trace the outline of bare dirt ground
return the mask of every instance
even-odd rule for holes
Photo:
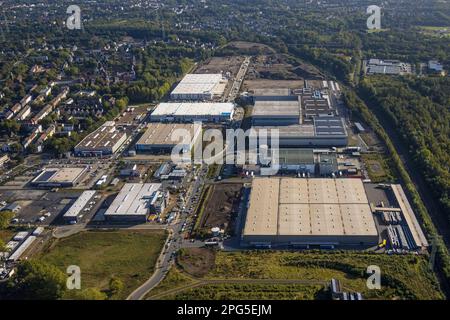
[[[260,79],[257,80],[245,80],[242,88],[244,92],[245,91],[252,91],[256,89],[282,89],[286,88],[293,89],[299,89],[304,87],[304,80],[280,80]]]
[[[210,74],[222,73],[222,74],[230,79],[225,87],[223,96],[228,96],[232,86],[233,81],[237,76],[240,68],[245,59],[245,56],[235,55],[229,55],[227,56],[221,56],[213,57],[209,59],[204,63],[197,67],[195,73],[199,74],[203,73]]]
[[[272,54],[268,55],[259,55],[252,58],[242,89],[244,91],[251,91],[255,89],[272,89],[283,88],[298,89],[304,87],[304,79],[311,81],[324,79],[319,70],[310,65],[301,63],[287,55],[281,54]]]
[[[276,51],[272,48],[271,47],[264,44],[251,42],[239,41],[235,41],[228,43],[223,49],[222,47],[223,52],[227,52],[238,51],[243,54],[253,55],[264,54],[274,54]]]
[[[238,210],[243,184],[215,184],[206,205],[204,213],[202,217],[201,228],[208,230],[213,227],[219,227],[227,232],[227,230],[233,230],[231,229],[233,214]]]
[[[230,72],[231,76],[235,77],[241,65],[244,60],[244,56],[226,56],[224,57],[213,57],[209,59],[203,64],[196,69],[195,73],[205,73],[209,74],[220,73],[227,74],[225,73]]]
[[[272,54],[268,55],[259,55],[252,58],[247,75],[247,80],[251,80],[260,78],[264,79],[281,80],[292,80],[313,79],[321,79],[322,76],[319,70],[310,65],[306,64],[300,63],[295,59],[290,56],[283,54]]]
[[[182,250],[177,258],[177,262],[180,267],[187,273],[193,276],[198,277],[202,277],[208,273],[214,266],[215,262],[215,252],[213,249],[203,248],[186,248]]]

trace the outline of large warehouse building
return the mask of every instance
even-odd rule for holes
[[[30,182],[31,186],[41,188],[69,187],[73,187],[81,180],[88,168],[86,167],[72,167],[56,168],[48,167],[43,170]]]
[[[287,96],[286,99],[270,100],[255,100],[252,115],[252,124],[256,126],[278,126],[299,124],[299,120],[301,117],[301,104],[299,96]]]
[[[135,148],[137,152],[162,153],[171,153],[175,146],[182,142],[182,138],[177,135],[172,138],[172,134],[174,134],[175,130],[185,130],[190,133],[191,140],[182,147],[183,150],[190,151],[201,136],[201,126],[197,126],[193,124],[163,123],[150,123],[147,128],[146,132],[141,137],[136,144]]]
[[[361,180],[357,179],[309,179],[287,178],[255,178],[253,181],[244,230],[242,236],[243,242],[249,245],[269,247],[275,245],[284,245],[305,246],[316,245],[330,247],[342,245],[360,245],[369,246],[378,244],[379,238],[373,215]]]
[[[222,76],[221,74],[187,74],[170,94],[170,98],[173,100],[210,100],[221,97],[223,95],[227,82]]]
[[[254,97],[254,105],[252,115],[252,125],[255,130],[264,129],[268,129],[269,133],[274,129],[278,130],[279,134],[279,145],[283,147],[297,147],[316,146],[320,147],[329,146],[346,146],[348,143],[348,136],[343,119],[337,116],[336,110],[332,108],[328,96],[318,91],[304,90],[300,95],[293,95],[288,91],[283,95],[258,96]]]
[[[253,126],[252,128],[258,131],[262,129],[266,129],[269,136],[270,137],[274,130],[278,130],[279,138],[279,145],[282,147],[315,147],[346,146],[348,143],[348,137],[343,118],[333,117],[319,117],[313,119],[313,124],[280,125],[276,126]],[[268,139],[268,143],[269,145],[272,139]]]
[[[101,156],[113,154],[119,149],[126,140],[127,136],[125,132],[118,130],[113,122],[106,122],[106,123],[90,134],[83,139],[74,149],[75,155],[80,156]]]
[[[138,222],[145,223],[150,214],[159,214],[165,209],[167,194],[162,191],[161,184],[157,183],[147,183],[143,184],[139,183],[126,183],[123,187],[112,203],[104,214],[107,221],[128,222]]]
[[[160,122],[191,122],[195,121],[212,122],[228,122],[232,120],[234,109],[234,103],[209,103],[207,102],[203,103],[199,102],[189,103],[180,103],[160,103],[151,114],[150,119],[151,121]]]
[[[78,222],[79,217],[82,213],[82,209],[86,207],[86,206],[89,202],[94,196],[96,192],[95,190],[87,190],[82,193],[67,211],[63,216],[64,220],[67,222]]]

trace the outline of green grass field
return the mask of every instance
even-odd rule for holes
[[[326,253],[320,252],[260,252],[250,251],[248,252],[231,253],[219,252],[216,256],[215,267],[207,276],[213,278],[248,278],[281,279],[328,280],[335,278],[341,280],[342,285],[348,290],[363,292],[364,297],[376,299],[442,299],[443,297],[434,274],[428,268],[428,262],[425,257],[408,255],[401,255],[390,256],[382,254],[376,254],[359,252],[339,251]],[[382,277],[382,290],[369,290],[366,285],[366,270],[369,265],[378,265],[381,269]]]
[[[178,268],[171,268],[166,276],[160,284],[148,293],[145,298],[147,299],[154,295],[161,294],[167,291],[172,289],[177,288],[188,285],[194,283],[194,280],[184,273],[179,271]],[[166,297],[163,298],[166,299]]]
[[[394,175],[390,169],[386,160],[381,154],[377,154],[373,153],[374,154],[363,154],[362,159],[365,164],[370,178],[372,182],[376,183],[383,182],[390,182],[395,181]]]
[[[13,230],[9,229],[3,229],[5,230],[0,230],[0,239],[6,243],[11,240],[11,239],[15,233]]]
[[[269,284],[210,284],[204,286],[188,289],[188,290],[164,297],[165,299],[186,300],[236,300],[242,299],[255,300],[265,299],[276,300],[320,300],[325,299],[329,296],[323,286],[313,285],[291,284],[292,285],[282,284],[273,285]]]
[[[333,278],[339,279],[345,290],[353,292],[361,292],[366,299],[443,299],[436,277],[428,268],[428,260],[425,256],[403,255],[397,255],[391,256],[366,252],[340,251],[321,252],[315,251],[292,252],[282,251],[244,251],[242,252],[217,252],[214,264],[205,276],[197,280],[206,281],[204,285],[191,288],[187,285],[194,281],[178,270],[171,270],[165,280],[148,295],[161,294],[176,287],[184,289],[158,297],[164,299],[270,299],[303,299],[308,300],[329,298],[326,287],[314,284],[314,281],[329,281]],[[382,286],[380,290],[369,290],[366,285],[367,277],[366,270],[369,265],[376,265],[380,267]],[[313,284],[259,283],[232,283],[232,281],[244,279],[284,279],[309,280]],[[222,280],[229,279],[231,283],[207,283],[208,280]]]
[[[78,265],[81,270],[81,283],[82,289],[93,288],[106,292],[109,288],[109,282],[112,277],[119,279],[124,283],[124,289],[113,298],[118,299],[124,299],[136,288],[148,279],[153,272],[158,257],[166,238],[166,233],[162,230],[137,230],[135,231],[87,231],[65,238],[51,241],[38,258],[44,261],[55,265],[65,272],[66,268],[70,265]],[[72,291],[68,291],[67,298],[71,298]]]

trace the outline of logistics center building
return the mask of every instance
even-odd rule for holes
[[[118,130],[114,124],[114,122],[106,122],[106,123],[90,134],[85,137],[74,149],[75,155],[80,156],[101,156],[114,154],[122,145],[126,141],[127,137],[126,132],[121,130]]]
[[[31,182],[31,186],[41,188],[69,187],[73,187],[81,180],[88,168],[86,167],[47,167],[38,174]]]
[[[212,103],[206,102],[204,103],[200,102],[186,103],[179,102],[177,103],[160,103],[151,114],[150,120],[154,122],[192,122],[196,121],[209,122],[228,122],[232,120],[234,109],[234,103]]]
[[[342,146],[346,146],[348,142],[348,136],[343,117],[339,117],[336,110],[331,105],[328,95],[323,94],[318,91],[305,91],[300,95],[260,96],[254,97],[254,104],[252,114],[252,128],[258,131],[266,129],[270,137],[273,137],[274,132],[278,132],[279,136],[279,145],[282,147],[311,147],[316,146],[321,147]],[[269,146],[272,139],[268,139]]]
[[[306,246],[315,245],[323,246],[352,245],[361,245],[368,246],[378,244],[379,237],[374,218],[361,179],[321,179],[275,178],[254,178],[252,185],[245,225],[242,236],[243,242],[249,245],[269,247],[275,245]]]
[[[170,94],[170,100],[211,100],[222,96],[224,92],[227,82],[222,76],[222,74],[187,74],[180,82]]]
[[[145,223],[150,214],[159,214],[165,209],[166,199],[166,193],[162,191],[161,184],[159,183],[126,183],[123,187],[112,203],[104,214],[106,221],[135,222]]]
[[[147,153],[170,153],[177,144],[179,148],[184,150],[187,152],[191,150],[195,144],[201,137],[201,127],[193,124],[163,123],[149,123],[145,132],[138,141],[135,146],[136,152]],[[186,138],[186,141],[182,140]],[[184,132],[187,134],[182,134]],[[190,139],[187,139],[190,136]]]

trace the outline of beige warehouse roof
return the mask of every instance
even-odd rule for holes
[[[243,235],[333,235],[337,236],[354,235],[377,235],[377,231],[370,207],[361,180],[357,179],[309,179],[287,178],[257,178],[253,180],[251,196]]]
[[[367,204],[368,202],[364,187],[362,183],[359,179],[335,179],[337,194],[338,192],[339,203],[352,203]]]
[[[308,185],[309,203],[324,204],[322,203],[335,204],[339,203],[338,196],[336,187],[334,179],[308,179]]]
[[[174,145],[180,142],[181,138],[176,141],[172,140],[172,133],[176,130],[187,130],[191,135],[191,139],[194,138],[194,124],[184,124],[172,123],[168,124],[164,123],[150,123],[148,126],[146,131],[137,142],[138,145],[150,145],[154,144],[159,145]]]
[[[309,203],[308,186],[308,180],[306,179],[284,178],[286,179],[281,179],[280,186],[281,189],[280,194],[280,203],[286,204],[291,203]],[[291,192],[294,191],[296,192]]]
[[[250,199],[250,208],[247,214],[247,219],[245,227],[245,234],[261,234],[276,235],[277,233],[278,206],[279,202],[278,200],[279,194],[279,183],[278,179],[255,179],[259,182],[253,184]]]

